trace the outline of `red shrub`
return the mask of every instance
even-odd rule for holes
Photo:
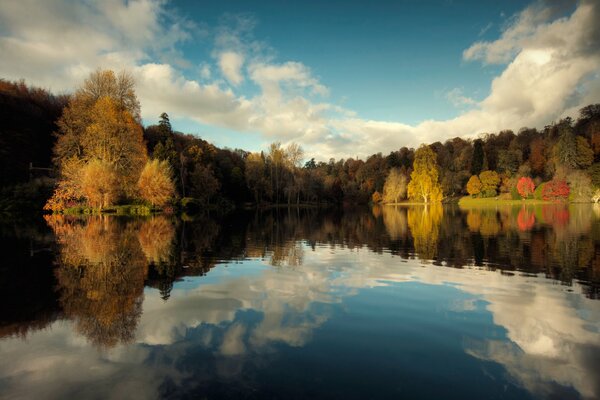
[[[542,198],[545,200],[559,200],[568,198],[570,191],[568,184],[563,180],[557,180],[555,179],[545,184],[542,193]]]

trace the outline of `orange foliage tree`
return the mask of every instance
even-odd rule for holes
[[[154,206],[156,205],[161,207],[168,203],[175,195],[175,187],[172,178],[172,172],[170,166],[167,161],[160,161],[155,159],[146,163],[140,175],[138,182],[138,190],[141,198],[149,202]]]
[[[535,185],[531,178],[527,177],[521,177],[518,182],[517,185],[517,190],[519,194],[523,199],[528,198],[532,196],[535,190]]]

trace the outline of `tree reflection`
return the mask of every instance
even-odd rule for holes
[[[141,314],[142,295],[148,264],[138,238],[139,230],[135,221],[124,223],[114,218],[103,216],[88,217],[84,220],[55,215],[46,217],[49,226],[55,231],[59,245],[57,260],[59,265],[55,272],[57,278],[61,304],[65,315],[75,322],[76,329],[98,347],[110,347],[120,343],[130,342],[134,338],[137,322]]]
[[[418,257],[423,260],[430,260],[434,259],[437,253],[437,249],[439,234],[440,223],[442,219],[443,209],[441,204],[432,204],[422,207],[412,207],[408,209],[407,216],[407,224],[410,229],[414,242],[414,250]]]

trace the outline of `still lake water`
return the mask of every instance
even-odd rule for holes
[[[222,218],[177,219],[160,216],[144,219],[97,217],[79,219],[54,216],[33,223],[5,222],[0,224],[1,253],[0,258],[0,397],[9,399],[184,398],[288,398],[555,399],[600,398],[600,208],[584,205],[576,206],[546,205],[533,208],[512,207],[462,210],[457,207],[381,207],[365,210],[275,210],[259,213],[238,213]]]

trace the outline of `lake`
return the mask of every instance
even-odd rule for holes
[[[1,223],[0,397],[11,399],[181,398],[288,399],[298,398],[357,399],[417,398],[506,399],[600,399],[600,209],[596,205],[553,205],[461,209],[455,206],[295,209],[237,212],[224,217],[156,217],[146,218],[49,216],[32,222],[6,221]]]

